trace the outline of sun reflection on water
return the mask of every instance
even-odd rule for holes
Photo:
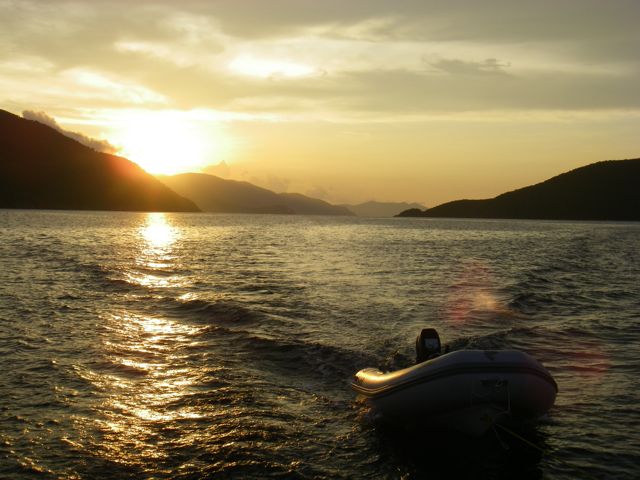
[[[103,316],[104,325],[102,347],[103,355],[93,363],[92,368],[79,372],[84,379],[92,383],[102,398],[97,408],[96,426],[101,433],[98,442],[92,439],[91,449],[97,454],[110,461],[130,465],[143,465],[150,459],[163,460],[169,455],[166,445],[156,444],[157,432],[174,422],[198,419],[205,414],[184,400],[192,393],[199,376],[198,369],[187,365],[185,349],[192,344],[202,328],[167,318],[147,316],[125,311]]]
[[[200,378],[200,371],[187,360],[189,347],[195,343],[203,327],[187,323],[161,313],[130,308],[129,299],[138,295],[137,290],[122,297],[124,302],[101,314],[101,344],[98,357],[78,374],[86,381],[91,382],[100,399],[94,408],[93,428],[99,431],[98,435],[91,435],[83,442],[92,453],[119,465],[142,466],[167,460],[171,455],[171,445],[157,441],[159,431],[173,426],[176,422],[197,421],[205,415],[198,407],[191,404],[188,400]],[[180,291],[164,294],[164,289],[174,288],[178,289],[187,284],[180,257],[179,242],[182,234],[169,215],[161,213],[150,213],[145,216],[135,231],[130,245],[134,253],[134,260],[127,265],[124,274],[128,282],[143,287],[145,292],[159,288],[163,289],[162,296],[181,298]],[[79,430],[92,430],[78,425]]]
[[[128,282],[146,287],[159,288],[177,287],[185,285],[184,278],[175,272],[179,259],[176,253],[176,247],[182,235],[180,229],[172,223],[168,215],[164,213],[154,212],[146,215],[143,222],[139,228],[136,243],[138,253],[135,264],[137,268],[131,269],[125,273]]]
[[[145,223],[140,229],[140,234],[147,244],[148,250],[156,250],[151,253],[162,253],[162,249],[168,249],[176,241],[179,234],[178,230],[170,224],[165,213],[153,212],[147,215]]]

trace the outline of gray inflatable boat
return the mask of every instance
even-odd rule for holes
[[[405,424],[432,424],[437,427],[452,428],[473,436],[482,435],[495,424],[514,425],[532,422],[546,413],[554,403],[558,390],[557,384],[548,371],[536,360],[524,352],[512,350],[462,350],[441,355],[408,368],[392,372],[385,373],[373,368],[367,368],[357,372],[352,383],[352,389],[372,407],[376,415],[389,422]],[[424,342],[433,348],[435,341]],[[436,345],[439,351],[439,337]]]

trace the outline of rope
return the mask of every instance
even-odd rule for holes
[[[488,416],[484,420],[491,423],[491,427],[499,443],[504,450],[509,450],[510,448],[508,444],[504,442],[495,427],[497,427],[539,452],[543,454],[549,454],[551,452],[539,446],[505,426],[496,421],[498,417],[503,415],[510,416],[511,414],[511,404],[510,385],[506,382],[505,382],[507,393],[507,409],[497,413],[492,418]],[[486,397],[488,395],[482,396],[478,395],[472,387],[471,394],[471,402],[473,405],[473,397],[480,398]],[[562,460],[555,458],[554,461],[569,468],[574,468],[566,462]],[[582,477],[593,480],[597,478],[586,472],[581,472]]]
[[[493,424],[511,435],[520,440],[526,444],[542,453],[546,453],[546,451],[542,448],[530,441],[515,432],[508,428],[498,423]]]
[[[526,444],[542,453],[550,453],[550,452],[542,448],[506,427],[497,423],[493,424],[506,432],[520,440]],[[554,458],[553,461],[557,464],[563,465],[565,468],[573,469],[577,467],[571,465],[567,462],[558,458]],[[598,480],[598,478],[591,474],[582,470],[580,473],[581,478],[587,478],[593,480]],[[502,445],[502,441],[498,436],[498,439]],[[494,428],[494,432],[497,433]]]

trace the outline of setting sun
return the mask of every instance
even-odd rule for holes
[[[121,148],[121,155],[133,161],[150,173],[170,175],[185,172],[198,171],[208,164],[215,161],[215,143],[211,141],[211,136],[202,131],[201,127],[185,118],[178,112],[166,111],[164,112],[141,112],[129,113],[119,122],[120,126],[114,136],[114,140]]]

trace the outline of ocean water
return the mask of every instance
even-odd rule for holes
[[[459,478],[632,479],[640,476],[640,224],[628,223],[352,218],[277,216],[30,211],[0,210],[0,478],[179,478]],[[348,387],[353,373],[363,367],[398,368],[412,364],[415,335],[425,326],[434,326],[451,348],[519,348],[539,359],[552,372],[560,388],[555,407],[537,426],[516,436],[491,432],[481,440],[466,440],[426,431],[391,431],[377,424]]]

